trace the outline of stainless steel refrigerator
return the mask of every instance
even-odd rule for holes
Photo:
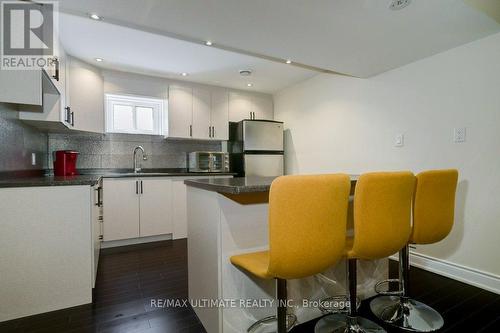
[[[237,123],[230,123],[230,140],[228,144],[228,148],[230,153],[231,169],[240,176],[278,176],[283,175],[284,169],[283,154],[284,150],[283,133],[283,122],[264,120],[244,120]]]

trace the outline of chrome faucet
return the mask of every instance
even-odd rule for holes
[[[142,146],[138,146],[134,148],[133,156],[134,172],[135,173],[139,173],[142,169],[142,167],[137,162],[137,153],[140,149],[142,152],[142,160],[145,161],[147,160],[147,156],[143,147]]]

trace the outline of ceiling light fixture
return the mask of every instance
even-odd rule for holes
[[[188,76],[188,73],[184,72],[180,74],[182,75],[180,76],[184,76],[184,77]]]
[[[247,83],[247,87],[251,87],[254,85],[251,83]]]
[[[95,61],[100,62],[104,61],[103,60],[102,58],[95,58]]]
[[[94,13],[90,13],[88,14],[91,19],[96,20],[97,20],[97,21],[102,19],[98,14]]]
[[[205,40],[205,45],[210,46],[214,45],[213,44],[212,41],[208,40],[206,42]]]
[[[288,59],[284,62],[287,64],[291,64],[293,62],[289,59]]]
[[[393,10],[399,10],[404,8],[408,6],[411,2],[411,0],[393,0],[389,8]]]

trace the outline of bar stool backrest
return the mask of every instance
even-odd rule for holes
[[[360,176],[356,185],[354,199],[354,235],[353,246],[349,256],[361,259],[377,259],[387,257],[397,252],[407,244],[411,230],[411,206],[415,183],[415,177],[412,172],[403,171],[401,172],[381,172],[367,173]]]
[[[429,244],[438,242],[446,237],[450,232],[452,228],[454,220],[455,197],[459,172],[455,169],[448,169],[446,170],[433,170],[422,172],[417,175],[417,180],[413,208],[413,228],[410,240],[410,243],[417,244]]]
[[[280,279],[294,279],[313,275],[322,272],[339,261],[343,254],[345,243],[348,201],[350,189],[350,177],[345,174],[331,174],[327,175],[299,175],[283,176],[274,180],[271,186],[269,198],[269,273]]]

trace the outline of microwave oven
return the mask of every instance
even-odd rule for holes
[[[230,168],[229,163],[229,157],[228,153],[220,152],[192,152],[188,154],[188,172],[229,172]]]

